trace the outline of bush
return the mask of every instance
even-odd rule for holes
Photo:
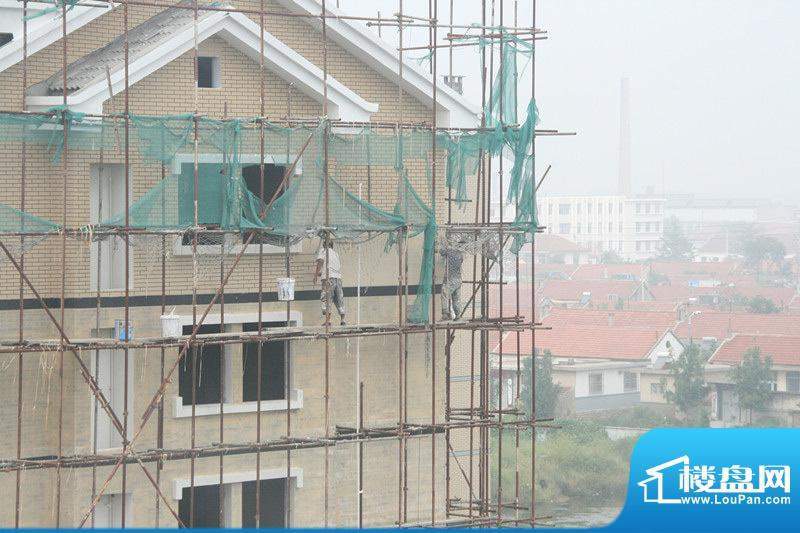
[[[641,405],[638,405],[628,409],[612,411],[608,411],[589,415],[591,420],[604,426],[611,426],[635,428],[674,427],[684,425],[674,415],[663,410]]]
[[[600,501],[609,506],[621,503],[625,498],[629,468],[629,460],[635,438],[629,438],[613,441],[609,439],[601,425],[591,420],[558,420],[559,428],[540,429],[536,433],[542,437],[536,441],[536,499],[538,503],[551,504],[567,504],[571,506],[595,505]],[[521,435],[519,454],[515,453],[515,436],[513,431],[507,431],[503,443],[503,457],[502,466],[504,491],[513,490],[516,470],[515,463],[519,460],[520,488],[520,497],[523,502],[530,499],[531,445],[529,432]],[[497,460],[492,461],[493,477],[497,477]]]
[[[766,314],[778,313],[780,310],[776,304],[771,300],[761,295],[757,295],[749,300],[747,303],[747,309],[749,313]]]

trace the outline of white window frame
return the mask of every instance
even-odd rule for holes
[[[197,73],[198,77],[198,81],[196,83],[198,89],[217,89],[222,88],[221,59],[218,55],[198,55],[198,71],[199,69],[199,58],[207,58],[211,60],[211,86],[209,87],[199,85],[199,72]]]
[[[231,402],[226,399],[222,406],[225,414],[254,413],[258,411],[259,402],[255,401],[241,402]],[[252,323],[258,322],[258,312],[249,313],[225,313],[225,325]],[[183,400],[180,395],[176,394],[173,399],[173,418],[188,418],[192,416],[192,404],[184,405]],[[275,400],[261,400],[260,405],[260,412],[286,412],[287,400],[284,398]],[[195,416],[215,416],[220,415],[220,404],[216,402],[209,404],[199,404],[194,406]],[[303,389],[290,389],[288,393],[289,397],[289,409],[293,411],[302,409],[304,404]],[[286,311],[281,311],[261,312],[261,319],[263,323],[286,322]],[[232,391],[232,361],[230,357],[223,357],[225,364],[225,375],[220,377],[225,381],[225,391]],[[303,322],[302,312],[292,310],[289,317],[289,326],[302,326]],[[220,315],[208,315],[204,321],[204,325],[217,325],[221,324]],[[192,326],[192,315],[180,315],[181,326]],[[291,382],[291,365],[289,365],[290,371],[290,384]],[[291,358],[291,353],[286,355]]]
[[[605,390],[605,379],[604,372],[600,371],[596,372],[587,372],[587,396],[600,396],[604,394]],[[592,390],[592,376],[600,376],[600,391],[601,392],[597,393]]]
[[[96,436],[95,431],[99,434],[101,431],[110,435],[119,435],[104,409],[98,403],[96,408],[97,398],[92,395],[91,410],[90,448],[93,449]],[[128,350],[129,367],[128,380],[128,405],[129,411],[133,411],[134,401],[134,374],[132,362],[135,350]],[[92,349],[90,368],[98,386],[102,389],[102,385],[98,373],[96,352]],[[98,453],[105,453],[121,451],[123,446],[103,447],[98,440]],[[112,404],[112,408],[121,423],[123,423],[122,406],[113,406],[113,398],[105,398]],[[110,353],[111,358],[115,356],[114,352],[119,352],[118,357],[123,358],[125,353],[123,349],[109,350],[100,350],[102,363],[102,352]],[[128,416],[127,427],[129,436],[132,429],[133,417]],[[100,331],[112,330],[110,338],[114,339],[113,328],[104,328]],[[97,411],[97,419],[94,415]]]
[[[800,372],[796,371],[786,371],[785,376],[786,388],[786,392],[793,393],[791,394],[796,394],[800,393]],[[798,386],[797,390],[791,390],[789,387],[789,378],[790,374],[797,377],[798,382]]]
[[[303,468],[290,467],[287,478],[287,468],[261,468],[257,477],[255,469],[251,470],[233,472],[226,470],[222,476],[222,483],[224,490],[224,503],[225,515],[221,527],[232,527],[233,523],[232,506],[232,490],[234,485],[257,480],[286,479],[286,489],[289,493],[289,497],[291,502],[293,488],[302,489],[304,485],[304,475]],[[176,502],[182,500],[183,490],[192,486],[191,478],[186,477],[174,479],[172,483],[173,498]],[[194,475],[194,486],[220,485],[220,474],[210,474],[208,475]],[[291,517],[287,517],[287,521],[291,522]]]
[[[121,527],[121,515],[119,522],[113,522],[114,517],[111,514],[111,508],[115,506],[107,504],[111,499],[121,497],[120,502],[124,497],[126,509],[126,516],[128,517],[132,516],[132,493],[128,492],[124,493],[120,492],[110,492],[110,491],[102,495],[98,503],[93,511],[94,515],[94,528],[99,528],[104,529],[108,528],[113,529]],[[106,510],[108,519],[106,524],[102,525],[97,523],[99,511],[101,511],[104,506]]]
[[[286,478],[287,470],[285,467],[273,468],[265,468],[260,468],[260,476],[256,476],[256,469],[234,472],[227,469],[223,472],[222,481],[222,485],[227,485],[251,481],[255,481],[256,479],[265,480]],[[183,489],[191,486],[191,478],[187,477],[173,479],[173,499],[179,501],[182,499]],[[207,475],[195,475],[194,480],[194,486],[220,485],[220,478],[219,474],[209,474]],[[304,484],[304,473],[303,468],[294,466],[289,469],[289,480],[295,480],[295,488],[303,488]]]
[[[124,165],[120,163],[106,163],[102,165],[93,162],[90,166],[90,178],[89,193],[90,209],[90,224],[98,224],[104,215],[98,211],[98,204],[100,189],[99,185],[104,176],[111,176],[107,169],[122,169],[122,177],[124,181]],[[89,290],[94,291],[98,290],[97,266],[101,248],[110,246],[114,243],[124,243],[124,239],[119,236],[107,236],[102,240],[91,243],[90,250]],[[133,260],[133,254],[129,254],[128,269],[129,288],[133,289],[134,274],[132,266]],[[124,280],[119,287],[104,287],[100,282],[99,289],[102,293],[119,292],[124,290]],[[127,190],[129,203],[132,200],[132,186]],[[124,213],[124,205],[120,211]],[[106,204],[104,210],[109,208]],[[124,272],[120,273],[124,276]]]
[[[263,160],[265,165],[270,164],[287,167],[293,163],[297,154],[265,154]],[[180,175],[183,164],[195,162],[194,154],[179,153],[173,158],[172,171],[175,175]],[[243,244],[233,244],[239,241],[239,237],[231,234],[224,234],[226,255],[236,255],[241,252]],[[173,240],[173,254],[177,256],[192,256],[192,246],[182,244],[182,235]],[[207,164],[222,163],[222,154],[206,154],[198,154],[198,164]],[[218,255],[220,251],[220,244],[212,245],[197,245],[197,255]],[[259,165],[262,161],[260,154],[242,154],[239,159],[241,165]],[[269,244],[263,244],[263,254],[285,254],[285,247]],[[244,252],[245,255],[258,254],[260,249],[259,244],[248,244]],[[302,176],[302,155],[296,165],[292,177]],[[302,249],[302,241],[289,247],[289,253],[300,253]]]
[[[640,388],[639,379],[639,375],[635,372],[631,370],[624,370],[622,375],[623,381],[623,393],[630,393],[639,392]],[[625,382],[626,376],[630,376],[628,375],[632,376],[635,383],[635,386],[632,388],[627,388]]]

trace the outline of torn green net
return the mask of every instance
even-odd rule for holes
[[[288,128],[249,118],[214,120],[191,115],[155,116],[131,115],[127,128],[123,118],[91,118],[56,107],[47,114],[0,114],[0,141],[23,142],[43,147],[55,164],[63,154],[65,124],[69,151],[102,159],[104,150],[111,160],[122,156],[127,131],[132,167],[152,185],[131,203],[129,210],[99,222],[101,226],[127,226],[143,229],[189,229],[197,226],[245,231],[256,229],[283,242],[331,231],[339,239],[354,239],[380,232],[389,233],[387,248],[396,242],[397,229],[408,228],[410,238],[422,236],[422,257],[417,296],[408,313],[410,322],[427,322],[430,317],[430,301],[434,288],[433,267],[437,227],[431,192],[432,139],[430,130],[414,129],[338,131],[329,123],[313,128],[298,126]],[[459,134],[437,133],[437,147],[447,158],[446,182],[454,197],[466,198],[465,176],[477,173],[481,150],[494,155],[507,148],[515,155],[509,198],[519,204],[514,226],[532,232],[536,225],[532,189],[532,158],[526,153],[538,118],[532,101],[525,121],[520,128],[499,127],[490,131]],[[281,194],[261,194],[255,183],[261,162],[286,170],[297,163],[286,188]],[[382,174],[398,186],[395,204],[380,207],[367,199],[372,174]],[[35,219],[8,214],[10,232],[31,227]],[[417,190],[412,185],[412,178],[424,188]],[[377,181],[380,191],[391,185]],[[377,202],[389,200],[380,194]],[[430,206],[422,197],[432,198]]]
[[[0,203],[0,232],[4,233],[21,234],[31,234],[54,233],[60,229],[60,225],[45,219],[19,210],[5,204]]]
[[[524,40],[500,27],[499,34],[500,59],[489,101],[484,109],[485,120],[488,131],[470,132],[440,132],[437,136],[437,141],[447,152],[446,183],[454,200],[462,205],[468,200],[466,178],[477,173],[482,153],[490,157],[503,157],[508,149],[513,160],[506,201],[516,207],[516,214],[512,226],[525,232],[514,236],[510,250],[516,254],[526,242],[531,242],[538,226],[533,169],[532,142],[539,119],[538,110],[534,100],[529,100],[524,121],[518,126],[518,82],[520,74],[527,68],[534,53],[533,43]],[[482,50],[497,44],[498,38],[485,38],[479,35],[467,35],[460,40],[475,43]],[[521,69],[517,68],[519,57],[526,61]],[[480,59],[483,65],[483,52]]]
[[[56,106],[44,113],[30,114],[0,112],[0,142],[22,142],[35,146],[44,146],[54,165],[60,163],[65,144],[65,139],[70,150],[81,150],[90,151],[113,147],[115,140],[114,136],[109,134],[111,121],[106,119],[87,119],[83,113],[74,112],[61,106]]]

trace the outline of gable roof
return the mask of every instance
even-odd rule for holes
[[[675,312],[614,310],[574,309],[554,307],[542,321],[543,326],[560,327],[612,327],[630,329],[656,330],[663,331],[676,325],[677,317]]]
[[[595,304],[608,304],[610,296],[616,296],[622,299],[630,298],[640,286],[639,282],[626,280],[547,280],[543,282],[541,294],[545,298],[556,301],[579,301],[585,293],[590,293],[591,302]]]
[[[720,276],[732,273],[738,268],[738,263],[732,261],[712,262],[670,261],[654,261],[649,264],[650,270],[657,274],[663,275],[667,277],[671,280],[688,278],[693,279],[700,279],[712,276]]]
[[[728,313],[713,311],[699,311],[686,318],[678,324],[674,331],[679,338],[687,338],[691,336],[696,339],[704,337],[712,337],[720,340],[728,338],[736,334],[779,334],[800,335],[800,322],[795,315],[779,314]]]
[[[62,21],[60,12],[54,12],[29,19],[27,26],[27,53],[28,57],[59,40],[63,34]],[[23,60],[23,49],[22,20],[23,8],[22,3],[15,0],[0,0],[0,16],[14,17],[10,12],[19,12],[19,30],[13,32],[15,38],[0,48],[0,72],[1,72]],[[112,9],[113,3],[106,6],[82,6],[78,5],[67,11],[66,26],[66,31],[68,35]],[[28,16],[52,7],[54,5],[36,2],[30,2],[28,6]]]
[[[331,16],[326,23],[329,38],[377,72],[390,80],[397,80],[400,62],[397,51],[362,24],[351,19],[334,17],[345,13],[328,2],[325,9]],[[437,122],[440,126],[461,127],[477,126],[481,109],[442,82],[437,87]],[[432,98],[433,81],[431,75],[406,58],[403,62],[403,89],[414,98],[430,107],[433,103]],[[280,4],[294,12],[318,15],[321,13],[321,0],[275,0]],[[320,26],[319,19],[307,19],[310,24]]]
[[[129,32],[129,84],[132,85],[193,48],[195,35],[193,14],[191,10],[170,8],[144,22]],[[124,90],[124,36],[120,36],[106,45],[67,66],[67,103],[73,110],[98,113],[102,111],[102,103],[109,98],[105,71],[109,68],[113,95]],[[323,71],[269,33],[264,31],[264,61],[265,67],[316,101],[323,101]],[[199,43],[217,34],[256,62],[260,60],[260,26],[242,13],[219,11],[206,11],[198,18],[197,39]],[[371,114],[378,110],[378,105],[367,101],[332,77],[328,75],[328,96],[331,117],[356,121],[368,121]],[[63,75],[61,71],[31,89],[27,102],[32,110],[42,110],[61,103],[62,96],[52,96],[53,92],[61,93]]]
[[[128,31],[128,41],[129,57],[135,59],[169,40],[179,31],[193,23],[195,13],[190,9],[171,8],[162,11]],[[121,35],[104,46],[68,65],[66,80],[68,94],[86,87],[99,81],[105,81],[106,68],[113,73],[124,67],[125,39]],[[63,90],[63,70],[59,70],[43,82],[49,94],[61,95]],[[214,11],[198,11],[198,23],[214,15]],[[187,5],[185,0],[182,4]]]
[[[762,357],[771,356],[773,365],[790,366],[800,366],[800,336],[796,335],[736,335],[721,344],[709,360],[709,363],[735,365],[741,362],[745,353],[752,348],[759,348]]]
[[[677,302],[658,300],[643,301],[639,300],[632,300],[625,303],[625,309],[629,311],[641,311],[664,312],[669,312],[676,313],[682,304]]]
[[[665,335],[671,334],[667,329],[632,329],[604,326],[562,326],[547,330],[536,330],[536,347],[538,353],[548,350],[556,357],[621,360],[634,361],[644,360],[649,357],[653,349]],[[516,332],[507,332],[503,338],[503,351],[507,354],[516,354],[517,345]],[[520,354],[530,354],[532,350],[532,336],[530,331],[520,333]],[[498,353],[500,348],[497,342],[492,352]]]
[[[681,280],[663,284],[648,284],[650,292],[656,300],[679,302],[686,302],[690,299],[705,295],[714,296],[735,300],[740,297],[749,299],[759,296],[769,299],[779,307],[786,307],[797,297],[797,290],[792,287],[785,287],[762,285],[748,278],[739,276],[735,278],[730,278],[724,283],[718,280],[712,280],[708,285],[692,284],[691,280]]]
[[[648,265],[640,263],[615,263],[613,264],[584,264],[579,266],[572,275],[572,279],[579,280],[631,279],[639,280],[647,276]]]
[[[543,233],[536,236],[536,254],[549,253],[564,253],[575,252],[579,253],[586,252],[588,253],[588,249],[571,240],[558,235],[547,233]],[[530,253],[531,249],[530,243],[527,243],[523,246],[522,251]]]

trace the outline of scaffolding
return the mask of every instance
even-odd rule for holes
[[[329,0],[320,0],[320,12],[308,14],[268,9],[264,0],[251,9],[188,1],[175,4],[151,1],[56,0],[48,10],[61,15],[61,107],[40,113],[25,111],[29,76],[29,0],[23,0],[22,108],[1,111],[0,137],[20,148],[18,204],[0,210],[0,249],[18,276],[18,328],[16,338],[0,340],[0,353],[14,364],[16,404],[14,457],[0,458],[0,474],[14,477],[14,491],[3,497],[13,511],[12,527],[26,526],[22,516],[24,475],[41,470],[54,471],[53,527],[94,525],[96,507],[113,484],[127,495],[128,469],[140,470],[152,489],[154,525],[194,526],[197,461],[217,458],[221,496],[227,459],[247,460],[255,464],[255,528],[260,526],[262,460],[268,454],[282,453],[287,480],[293,473],[293,455],[310,448],[322,450],[322,505],[318,526],[365,526],[365,445],[379,441],[396,443],[396,512],[383,518],[383,526],[535,526],[538,519],[535,502],[535,430],[551,422],[535,416],[535,364],[530,364],[530,409],[520,408],[524,358],[535,354],[521,352],[520,334],[536,330],[534,284],[526,295],[514,284],[512,315],[504,298],[508,277],[506,257],[530,241],[538,228],[535,221],[535,137],[562,134],[554,130],[536,130],[534,43],[547,35],[536,27],[536,0],[530,0],[531,24],[518,24],[518,0],[480,0],[482,20],[472,26],[453,24],[453,0],[449,1],[449,22],[439,21],[439,0],[429,0],[427,17],[406,14],[401,0],[393,17],[356,17],[330,11]],[[285,301],[284,325],[268,328],[263,317],[268,298],[265,248],[283,247],[283,276],[293,277],[292,247],[304,236],[349,240],[357,247],[383,234],[397,255],[396,322],[331,325],[331,305],[326,306],[324,326],[297,325],[291,301]],[[263,376],[261,347],[274,342],[300,341],[324,345],[322,422],[315,435],[293,435],[293,408],[290,396],[290,356],[284,356],[285,427],[279,432],[262,427],[262,380],[258,378],[251,441],[226,442],[225,384],[219,385],[218,441],[198,444],[197,371],[204,347],[257,345],[257,376]],[[68,239],[87,244],[110,240],[121,242],[124,265],[130,265],[135,248],[144,242],[159,271],[159,286],[147,304],[166,316],[172,303],[167,279],[172,241],[178,239],[191,248],[191,288],[183,301],[191,308],[190,333],[177,336],[132,336],[131,266],[126,266],[118,306],[124,316],[114,338],[100,336],[106,296],[101,289],[101,255],[95,263],[94,301],[95,335],[78,339],[69,333],[68,306]],[[188,10],[194,19],[194,112],[185,117],[143,117],[132,114],[130,100],[130,12],[133,7]],[[329,119],[329,23],[333,18],[398,30],[397,122],[358,122]],[[245,122],[226,116],[202,116],[198,104],[198,22],[204,12],[239,12],[259,20],[259,106]],[[101,114],[75,116],[68,107],[68,12],[81,5],[121,11],[124,64],[122,107]],[[284,116],[266,116],[265,18],[308,18],[319,23],[322,78],[321,116],[294,115],[291,86]],[[134,200],[133,158],[147,150],[140,145],[147,120],[180,120],[181,145],[192,151],[190,220],[140,224],[136,208],[147,193]],[[332,342],[372,338],[397,344],[397,368],[390,371],[397,384],[395,425],[370,425],[365,416],[365,377],[357,374],[353,425],[333,425],[331,382]],[[237,191],[232,224],[204,221],[200,206],[200,146],[209,122],[245,130],[259,153],[259,193]],[[416,156],[424,161],[427,190],[399,192],[395,210],[382,210],[367,224],[363,220],[383,184],[373,179],[374,159],[348,161],[368,177],[367,191],[347,190],[348,184],[335,181],[336,142],[367,129],[373,140],[386,140],[404,168],[403,146],[426,144]],[[108,137],[92,143],[101,161],[121,159],[124,177],[123,212],[91,225],[75,223],[71,215],[71,153],[84,151],[94,129]],[[437,49],[449,53],[449,80],[453,78],[453,49],[471,47],[481,56],[481,124],[469,129],[437,126],[438,67]],[[426,233],[418,285],[409,274],[411,239],[434,224],[443,235],[458,235],[471,257],[466,301],[458,317],[438,320],[435,237]],[[23,410],[28,358],[52,354],[58,384],[56,453],[37,457],[25,449],[30,413]],[[313,226],[283,231],[269,214],[296,182],[293,171],[305,150],[316,153],[321,211]],[[257,274],[248,301],[257,308],[257,327],[251,331],[226,331],[226,287],[245,256],[256,247]],[[69,360],[92,397],[93,450],[84,454],[72,452],[66,436]],[[60,222],[28,214],[32,153],[46,144],[47,157],[59,174]],[[352,522],[330,520],[332,492],[331,449],[352,445],[356,455],[357,508]],[[430,122],[405,121],[404,63],[410,50],[426,51],[432,83]],[[192,362],[188,447],[165,442],[165,393],[186,361]],[[159,382],[139,418],[129,405],[130,349],[160,354]],[[417,394],[409,380],[409,361],[420,347],[428,356],[430,413],[428,422],[409,419],[409,403]],[[99,353],[105,349],[123,355],[123,398],[120,412],[98,382]],[[265,196],[266,138],[275,130],[288,137],[282,182],[271,198]],[[61,520],[65,485],[77,470],[91,470],[91,493],[73,524]],[[189,461],[189,522],[183,520],[164,483],[164,470],[176,461]],[[47,239],[58,240],[58,254],[43,254],[60,276],[56,287],[40,288],[30,275],[42,258],[30,252]],[[500,378],[493,391],[493,371],[503,377],[503,342],[516,338],[513,401]],[[428,518],[409,518],[409,493],[415,482],[431,492]],[[100,411],[104,411],[120,440],[119,450],[98,450],[96,434]],[[430,440],[428,475],[415,477],[410,471],[410,444]],[[469,366],[468,402],[451,392],[453,359]],[[32,310],[40,310],[56,338],[33,338],[25,329]],[[515,54],[524,48],[530,53],[531,86],[519,88]],[[163,131],[158,155],[150,160],[166,184],[174,148],[166,156]],[[400,204],[412,196],[429,211],[430,220],[414,219]],[[423,45],[406,44],[403,33],[410,28],[428,29],[428,42]],[[529,93],[528,119],[522,124],[508,104]],[[520,458],[523,438],[530,441],[530,479],[521,479]],[[358,218],[346,229],[333,206],[344,200]],[[468,435],[468,454],[456,456],[452,441],[459,430]],[[198,293],[203,276],[216,278],[216,288],[209,299]],[[503,465],[512,456],[514,486],[504,486]],[[220,331],[208,334],[203,327],[211,314],[218,316]],[[425,313],[415,315],[410,298],[427,290],[430,298],[417,299]],[[202,273],[205,249],[217,247],[210,269]],[[126,527],[128,502],[122,497],[120,525]],[[515,220],[507,220],[505,198],[515,205]],[[498,368],[493,369],[492,342],[499,343]],[[498,180],[499,190],[492,191],[494,173],[512,178]],[[503,449],[505,435],[513,436],[513,450]],[[400,171],[390,183],[393,189],[405,179]],[[159,524],[164,508],[175,521]],[[499,214],[492,214],[492,198],[499,198]],[[227,236],[241,236],[241,243],[231,247]],[[519,272],[520,256],[514,253],[515,272]],[[290,516],[291,499],[286,495],[286,516]],[[467,494],[453,490],[456,479]],[[529,500],[523,501],[523,485],[528,487]],[[145,436],[156,441],[144,449]],[[367,296],[359,285],[355,297]],[[456,212],[470,215],[457,221]],[[222,159],[232,157],[224,147]],[[324,265],[330,265],[327,246]]]

